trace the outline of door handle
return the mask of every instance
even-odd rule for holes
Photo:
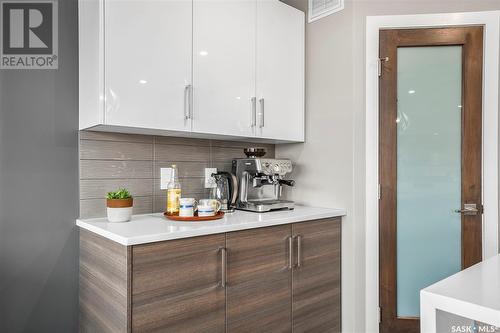
[[[191,103],[190,99],[191,95],[191,85],[189,84],[190,85],[186,85],[184,89],[184,116],[185,120],[189,120],[191,116]]]
[[[221,253],[221,284],[222,288],[225,288],[227,283],[227,250],[226,248],[222,248],[220,249]]]
[[[297,240],[297,268],[300,268],[302,264],[302,236],[300,235],[298,235],[296,236]]]
[[[289,236],[288,238],[289,252],[289,263],[288,267],[290,270],[293,269],[294,265],[294,261],[293,263],[294,257],[293,252],[294,250],[293,245],[294,241],[294,237],[293,236]]]
[[[259,99],[259,100],[261,112],[260,124],[260,128],[263,128],[265,125],[265,102],[264,98],[263,98]]]
[[[252,128],[256,126],[256,97],[252,97],[251,100],[251,126]]]
[[[479,211],[476,204],[474,203],[467,203],[469,204],[464,204],[464,208],[462,209],[458,209],[453,211],[456,213],[458,213],[463,215],[472,216],[476,215],[480,212]]]

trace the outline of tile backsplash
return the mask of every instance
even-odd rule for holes
[[[208,191],[204,187],[204,167],[215,167],[219,170],[230,171],[232,158],[246,157],[243,153],[243,147],[254,146],[265,147],[267,151],[266,157],[274,157],[275,145],[243,142],[172,137],[165,137],[102,132],[80,131],[80,218],[102,217],[106,215],[105,196],[107,192],[123,187],[129,189],[134,197],[134,214],[140,214],[165,211],[166,191],[160,189],[160,168],[168,167],[172,164],[177,164],[179,170],[183,196],[191,196],[199,199],[208,196]]]

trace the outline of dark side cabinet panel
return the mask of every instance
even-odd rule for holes
[[[305,332],[312,333],[341,332],[341,225],[340,218],[336,218],[293,224],[293,236],[301,236],[300,266],[295,268],[293,274],[293,333]],[[297,260],[299,255],[297,252]]]
[[[227,321],[227,333],[262,332],[291,332],[291,273],[288,267],[288,238],[291,234],[291,225],[271,227],[228,233],[226,243],[228,251]]]
[[[133,268],[132,279],[132,332],[215,332],[220,333],[225,331],[225,291],[221,285],[222,269],[220,249],[224,247],[225,241],[225,235],[216,235],[177,240],[134,246],[132,253]]]

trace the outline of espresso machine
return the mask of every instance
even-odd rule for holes
[[[290,160],[286,159],[274,159],[262,158],[265,153],[265,149],[259,148],[249,148],[245,149],[246,158],[236,159],[232,161],[233,172],[237,177],[239,185],[238,198],[236,204],[237,209],[256,212],[264,212],[283,209],[294,209],[294,202],[281,199],[282,191],[282,186],[294,186],[295,181],[285,179],[285,176],[292,172],[292,164]]]

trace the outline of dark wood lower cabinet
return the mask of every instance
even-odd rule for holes
[[[291,332],[291,273],[288,260],[288,239],[291,234],[291,225],[279,226],[241,231],[227,234],[226,244],[228,251],[228,282],[226,294],[227,308],[227,332],[243,333],[248,332]]]
[[[293,271],[293,333],[307,332],[314,333],[341,332],[341,228],[341,222],[334,223],[330,220],[323,220],[315,222],[293,224],[293,234],[298,247],[297,264]]]
[[[132,247],[132,332],[224,332],[225,326],[225,291],[221,284],[222,276],[221,248],[225,247],[225,235],[215,235],[168,241],[137,246]]]
[[[340,332],[341,325],[340,308],[340,218],[334,218],[213,235],[139,245],[126,247],[107,239],[84,230],[80,231],[80,332],[218,332],[223,333],[266,332]]]

